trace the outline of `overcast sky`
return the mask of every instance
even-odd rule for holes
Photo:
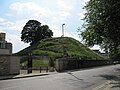
[[[83,21],[81,20],[84,16],[85,11],[82,9],[85,4],[86,1],[90,1],[88,0],[0,0],[0,32],[2,32],[6,33],[6,40],[13,43],[13,51],[14,53],[19,51],[24,48],[28,46],[30,44],[25,44],[23,41],[22,43],[20,38],[22,29],[28,20],[37,20],[43,24],[41,25],[48,25],[53,32],[54,33],[54,37],[60,37],[62,34],[61,29],[62,24],[65,23],[65,28],[64,26],[65,32],[65,36],[72,37],[80,41],[81,40],[78,35],[77,28],[82,26]]]

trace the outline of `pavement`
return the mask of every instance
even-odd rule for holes
[[[0,80],[4,80],[13,79],[25,78],[38,76],[50,75],[47,73],[32,73],[30,74],[25,74],[27,75],[22,74],[16,75],[2,76],[0,76]]]
[[[120,75],[117,76],[119,77],[114,79],[108,80],[104,83],[102,83],[102,84],[98,86],[91,90],[120,90]],[[36,73],[24,74],[14,75],[4,76],[0,76],[0,80],[4,80],[15,79],[26,78],[31,77],[42,76],[54,74],[58,74],[58,72],[48,72],[46,73]]]
[[[45,73],[33,73],[25,74],[13,75],[4,76],[0,76],[0,80],[4,80],[13,79],[26,78],[40,76],[50,75],[53,74],[57,74],[59,72],[47,72]]]

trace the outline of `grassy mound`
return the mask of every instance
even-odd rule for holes
[[[35,44],[24,49],[17,53],[18,55],[22,55],[30,53],[37,54],[46,55],[52,57],[62,57],[66,54],[64,53],[67,53],[68,57],[74,58],[85,59],[94,59],[96,60],[105,59],[99,55],[88,48],[86,47],[78,41],[72,38],[68,37],[59,37],[57,38],[52,38],[44,39]]]

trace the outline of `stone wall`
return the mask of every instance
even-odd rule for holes
[[[0,49],[0,55],[3,54],[9,54],[9,49]]]
[[[10,57],[6,56],[1,56],[0,54],[0,75],[8,75],[10,70]]]
[[[108,65],[112,64],[112,63],[108,61],[110,60],[82,60],[74,59],[62,58],[58,58],[60,59],[56,59],[55,66],[57,71],[61,71],[68,70],[77,69],[90,67],[94,67]]]
[[[0,55],[0,75],[8,75],[15,74],[19,74],[20,70],[20,58],[16,56],[12,55]]]

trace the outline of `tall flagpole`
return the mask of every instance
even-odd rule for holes
[[[66,24],[62,24],[62,37],[64,37],[64,25]]]

